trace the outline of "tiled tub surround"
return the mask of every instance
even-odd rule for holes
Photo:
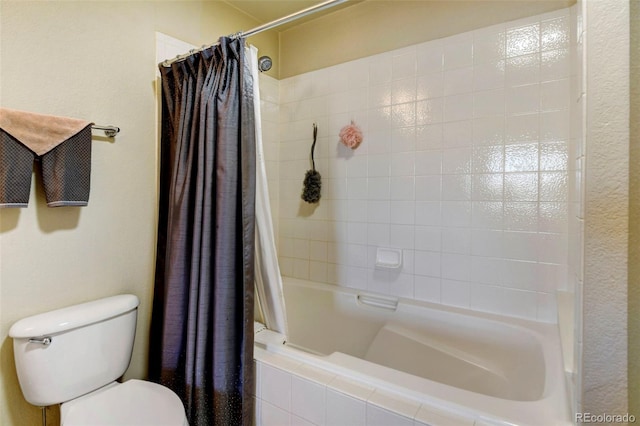
[[[429,42],[285,79],[280,82],[279,217],[279,259],[283,275],[460,307],[549,322],[556,322],[555,290],[566,288],[567,274],[568,159],[570,136],[571,51],[576,45],[571,36],[572,17],[571,8]],[[318,206],[306,205],[300,198],[304,173],[308,169],[313,122],[320,126],[315,163],[323,178],[322,198]],[[399,270],[383,270],[374,266],[376,247],[401,248],[404,262]],[[353,119],[364,131],[364,142],[355,152],[339,144],[337,134]]]
[[[285,277],[285,297],[291,322],[287,344],[281,335],[266,330],[256,333],[256,367],[257,371],[256,406],[257,423],[264,426],[277,425],[455,425],[567,425],[571,424],[556,325],[475,312],[434,304],[400,300],[395,310],[369,305],[364,297],[378,297],[355,290]],[[304,305],[313,299],[313,307]]]

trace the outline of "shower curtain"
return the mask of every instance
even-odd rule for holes
[[[251,66],[252,75],[254,83],[254,101],[256,136],[256,235],[255,284],[257,295],[256,301],[259,305],[263,320],[267,328],[281,333],[286,336],[288,332],[282,280],[278,262],[273,229],[265,164],[262,144],[258,60],[258,54],[256,46],[250,46],[247,53]]]
[[[174,390],[182,398],[190,425],[250,425],[253,417],[253,351],[255,184],[255,137],[252,77],[244,52],[244,38],[232,40],[222,37],[219,44],[166,67],[160,66],[162,82],[162,112],[159,219],[155,286],[150,341],[149,368],[150,378]]]

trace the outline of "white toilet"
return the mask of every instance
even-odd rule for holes
[[[178,396],[166,387],[153,383],[134,379],[121,383],[115,381],[125,373],[130,361],[134,342],[139,299],[133,295],[118,295],[37,315],[20,320],[11,327],[9,334],[14,340],[14,354],[18,376],[23,395],[29,403],[42,407],[61,403],[61,426],[119,426],[123,425],[138,426],[188,426],[184,408]]]

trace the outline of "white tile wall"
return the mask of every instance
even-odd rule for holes
[[[287,275],[499,313],[551,321],[555,320],[555,289],[568,287],[582,293],[582,166],[584,162],[582,110],[586,94],[582,85],[581,66],[569,73],[568,51],[577,56],[570,61],[582,65],[582,15],[577,7],[563,11],[509,24],[496,26],[280,81],[260,75],[264,154],[282,271]],[[359,383],[256,351],[256,425],[473,425],[475,420],[442,412],[389,395]],[[311,122],[320,124],[318,166],[324,179],[321,205],[312,210],[298,200],[310,145]],[[504,109],[510,85],[539,84],[539,110],[519,115]],[[379,245],[403,248],[403,270],[391,273],[374,269],[375,247]],[[365,142],[356,152],[347,151],[336,142],[339,129],[353,118],[365,129]],[[505,56],[516,51],[515,38],[540,28],[539,52]],[[180,41],[159,34],[159,61],[188,50]],[[576,357],[581,355],[581,321],[577,320]],[[523,67],[535,74],[539,61],[539,80],[531,81]],[[564,121],[571,111],[571,134]],[[457,121],[446,121],[445,112],[450,117],[464,117]],[[474,102],[470,118],[469,106],[462,101]],[[571,34],[565,33],[571,16]]]
[[[396,50],[280,81],[280,147],[277,171],[279,186],[279,236],[281,268],[285,275],[452,305],[551,322],[556,321],[555,290],[567,288],[570,227],[576,189],[570,185],[577,173],[571,122],[573,79],[570,57],[578,40],[571,35],[571,11],[567,9]],[[316,165],[322,176],[322,198],[319,205],[308,205],[300,199],[304,174],[310,167],[309,156],[314,121],[319,126]],[[405,261],[401,270],[390,272],[375,269],[375,247],[402,248]],[[364,131],[364,142],[354,152],[340,144],[337,133],[352,120]],[[576,243],[571,239],[571,251],[575,257]]]
[[[278,213],[279,211],[279,201],[278,203],[280,189],[279,178],[279,155],[280,151],[279,142],[279,97],[280,83],[275,79],[264,74],[260,74],[259,78],[261,114],[262,134],[263,150],[268,183],[268,187],[274,231],[274,235],[278,235],[279,227]],[[277,249],[279,241],[277,239],[276,243]]]

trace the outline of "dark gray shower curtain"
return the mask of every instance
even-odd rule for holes
[[[150,341],[149,366],[150,378],[171,388],[182,398],[190,425],[250,425],[253,417],[253,362],[255,151],[255,139],[252,77],[244,53],[244,39],[221,38],[219,44],[168,67],[160,66],[163,90],[159,218],[155,285]]]

